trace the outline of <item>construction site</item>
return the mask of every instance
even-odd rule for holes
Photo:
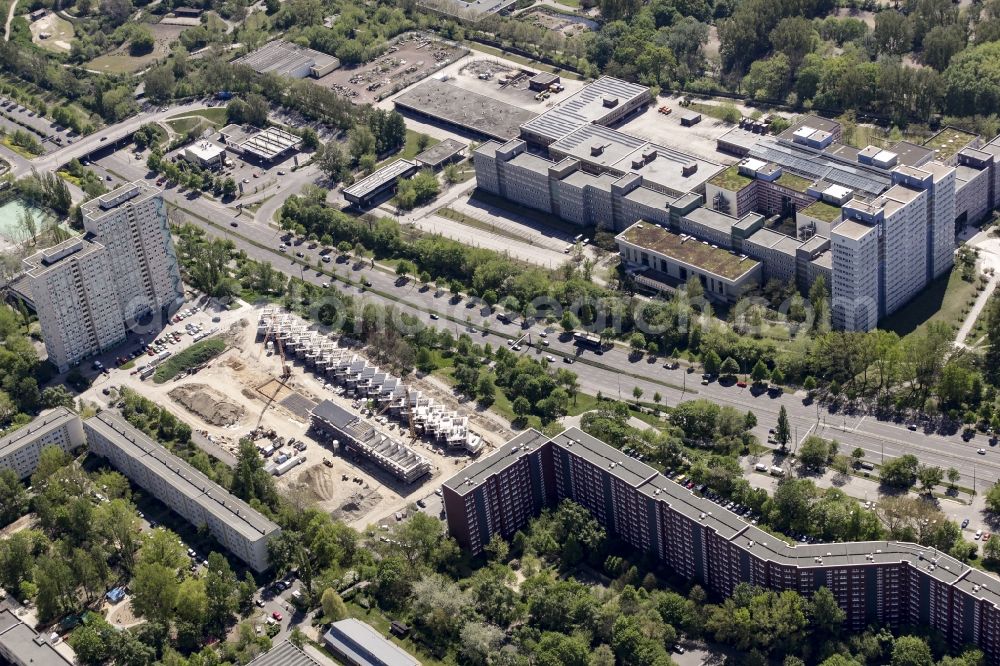
[[[241,439],[250,438],[265,457],[265,466],[275,477],[279,490],[304,506],[315,505],[360,529],[379,518],[397,513],[434,491],[430,480],[447,478],[464,468],[478,451],[502,442],[510,433],[481,413],[475,416],[485,437],[470,431],[468,418],[457,414],[458,402],[433,386],[412,389],[368,364],[358,353],[337,347],[335,340],[307,328],[304,322],[276,310],[248,307],[199,314],[208,321],[214,314],[229,331],[226,351],[196,373],[158,385],[126,373],[116,373],[113,382],[132,389],[159,404],[171,406],[171,411],[194,429],[199,446],[228,462],[234,459]],[[360,432],[355,443],[342,436],[343,447],[313,425],[313,409],[329,400],[351,414]],[[97,402],[108,402],[99,383],[92,392]],[[407,405],[414,405],[411,432]],[[347,396],[348,385],[352,396],[363,395],[364,401]]]

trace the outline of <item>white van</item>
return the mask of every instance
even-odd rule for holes
[[[755,470],[759,472],[767,472],[768,470],[768,466],[764,463],[757,463],[755,466]]]
[[[781,467],[775,465],[770,467],[770,474],[779,477],[784,476],[785,472]]]

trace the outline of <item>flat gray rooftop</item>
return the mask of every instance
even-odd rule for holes
[[[541,136],[553,142],[590,123],[605,124],[604,120],[622,106],[629,105],[641,98],[649,99],[649,91],[647,87],[608,76],[603,76],[529,122],[523,123],[525,131]],[[613,106],[605,106],[605,98],[617,100]]]
[[[452,138],[448,138],[421,152],[414,159],[419,163],[435,166],[453,157],[467,147],[467,144]]]
[[[171,453],[167,449],[127,422],[120,414],[106,410],[86,420],[85,424],[112,442],[128,456],[143,463],[149,470],[217,516],[221,521],[232,526],[247,538],[254,540],[279,530],[278,526],[242,500],[231,494],[188,463]]]
[[[285,640],[271,648],[271,649],[248,662],[247,666],[326,666],[325,662],[321,662],[287,640]]]
[[[31,627],[26,624],[9,609],[4,609],[0,614],[0,645],[7,652],[16,657],[20,662],[34,666],[72,666],[72,662],[60,653]]]
[[[599,125],[585,124],[549,146],[549,150],[554,154],[565,154],[586,162],[607,168],[620,162],[647,144],[645,140]]]
[[[97,219],[107,214],[114,209],[127,203],[138,203],[159,194],[160,190],[142,180],[124,184],[105,194],[79,205],[85,217]]]
[[[488,456],[480,458],[443,483],[447,487],[460,494],[465,494],[490,477],[501,472],[517,460],[518,456],[511,455],[515,449],[533,450],[550,441],[540,432],[533,429],[528,429],[514,437]]]
[[[363,198],[372,192],[376,191],[390,183],[394,182],[417,168],[417,163],[403,159],[399,159],[361,179],[343,190],[344,194]]]
[[[395,98],[394,102],[397,107],[422,115],[428,116],[463,128],[471,132],[499,140],[503,142],[518,136],[520,126],[534,118],[535,113],[477,93],[431,78],[420,83]]]
[[[764,248],[779,252],[794,258],[797,250],[803,246],[803,242],[790,236],[765,228],[761,228],[745,239],[745,242],[749,242]]]
[[[730,233],[733,226],[738,223],[738,219],[715,210],[704,207],[699,207],[694,209],[690,212],[682,216],[682,219],[688,220],[693,223],[725,233]]]

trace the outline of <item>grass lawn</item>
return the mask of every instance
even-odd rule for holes
[[[728,122],[733,122],[732,118],[726,117],[732,113],[731,107],[735,108],[733,104],[728,102],[723,104],[711,104],[696,102],[691,102],[687,110],[693,111],[721,120]]]
[[[227,122],[227,111],[225,107],[218,107],[185,112],[175,115],[166,120],[167,124],[176,132],[183,134],[195,127],[206,122],[216,128],[224,126]]]
[[[401,151],[387,158],[378,164],[376,168],[380,168],[399,159],[406,159],[411,160],[422,151],[418,146],[419,137],[422,133],[407,129],[406,134],[406,141]],[[427,143],[423,150],[435,145],[441,141],[427,135]]]
[[[581,7],[581,3],[577,0],[556,0],[559,4],[576,9],[578,9]]]
[[[213,337],[193,344],[185,350],[169,358],[159,366],[153,376],[154,382],[158,384],[164,383],[184,371],[202,364],[221,354],[225,349],[225,341],[220,337]]]
[[[39,156],[14,143],[9,135],[4,135],[2,141],[3,145],[25,158],[31,160]]]
[[[473,41],[469,41],[465,43],[473,50],[492,55],[502,57],[506,59],[538,69],[558,74],[563,77],[575,80],[584,80],[584,77],[574,72],[557,67],[552,66],[534,59],[528,58],[500,49]]]
[[[154,24],[147,24],[154,34],[155,42],[154,48],[150,53],[139,56],[133,56],[129,54],[129,46],[127,42],[110,53],[105,54],[90,61],[84,66],[88,69],[104,73],[124,73],[128,74],[137,72],[148,67],[169,54],[169,44],[177,39],[186,26],[181,26]]]
[[[912,333],[931,321],[941,321],[959,327],[964,317],[962,310],[968,300],[976,295],[976,287],[974,282],[967,282],[961,278],[961,271],[956,266],[950,273],[935,280],[915,298],[901,309],[879,322],[879,328],[894,331],[902,337]]]
[[[353,602],[347,602],[346,605],[350,616],[367,623],[390,641],[418,658],[421,663],[427,666],[444,666],[444,662],[432,658],[419,646],[411,639],[400,639],[389,634],[390,622],[378,609],[366,609]]]
[[[175,132],[179,134],[184,135],[193,129],[205,123],[205,120],[197,117],[188,117],[179,119],[166,121],[166,124]]]
[[[435,211],[435,214],[446,219],[474,228],[486,231],[521,242],[529,241],[527,239],[504,229],[482,221],[455,210],[448,207],[443,207]]]

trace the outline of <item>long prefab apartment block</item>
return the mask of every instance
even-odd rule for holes
[[[75,413],[64,407],[59,407],[39,416],[23,427],[0,439],[0,469],[12,469],[21,480],[32,475],[37,467],[42,450],[50,446],[55,446],[68,454],[82,447],[85,442],[85,437],[81,421]]]
[[[231,494],[190,465],[168,451],[115,413],[105,411],[87,420],[83,424],[91,452],[106,459],[129,479],[196,527],[205,526],[221,545],[255,571],[262,572],[269,568],[267,543],[280,534],[280,528],[245,502]]]
[[[844,626],[856,632],[874,624],[894,627],[922,625],[940,631],[954,647],[975,643],[993,664],[1000,658],[1000,581],[935,549],[911,543],[891,541],[791,545],[705,497],[670,480],[656,470],[574,427],[550,439],[532,429],[522,433],[489,456],[477,461],[443,484],[443,498],[450,534],[473,555],[481,553],[494,535],[509,539],[544,508],[569,499],[583,506],[613,536],[664,565],[678,576],[699,582],[718,596],[730,596],[740,582],[775,590],[793,590],[808,597],[822,586],[828,588],[846,614]]]

